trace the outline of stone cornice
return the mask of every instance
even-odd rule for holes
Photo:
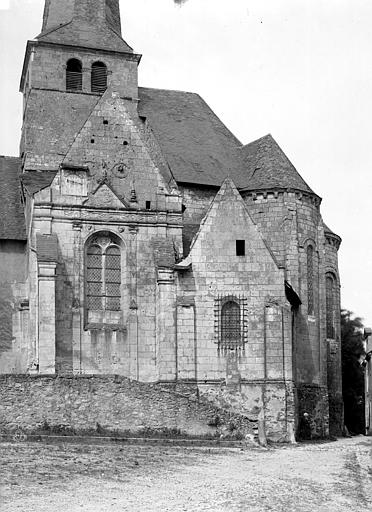
[[[266,198],[271,197],[276,199],[287,194],[294,194],[296,200],[305,201],[310,203],[317,207],[321,205],[322,198],[314,194],[297,189],[292,188],[288,188],[272,187],[274,188],[260,189],[255,189],[243,188],[238,190],[245,196],[251,197],[254,201],[260,198],[268,199]]]
[[[326,231],[325,232],[325,237],[327,245],[329,245],[336,248],[336,250],[338,250],[340,246],[342,241],[341,237],[340,237],[334,233],[333,233]]]

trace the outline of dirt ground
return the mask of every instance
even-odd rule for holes
[[[94,512],[151,512],[212,511],[216,512],[301,511],[363,512],[372,509],[372,438],[358,437],[334,442],[267,448],[196,448],[138,445],[133,446],[121,445],[50,444],[21,442],[16,443],[0,442],[0,512],[24,511],[31,512],[73,512],[77,511]]]

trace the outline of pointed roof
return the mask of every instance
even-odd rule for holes
[[[46,0],[43,19],[42,33],[37,36],[38,41],[78,46],[114,51],[119,51],[129,53],[133,52],[132,48],[122,39],[121,30],[119,0],[63,0]]]
[[[242,149],[243,166],[245,171],[246,181],[243,189],[250,190],[254,190],[276,188],[291,188],[314,194],[312,190],[303,179],[290,161],[270,134],[265,136],[249,144],[245,145]]]

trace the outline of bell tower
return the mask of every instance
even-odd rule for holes
[[[24,170],[53,170],[57,169],[71,144],[77,131],[79,131],[102,94],[109,88],[120,96],[125,102],[128,110],[135,112],[138,104],[138,66],[141,56],[134,53],[132,48],[122,39],[119,0],[45,0],[42,31],[34,40],[28,41],[22,74],[20,89],[24,96],[24,119],[20,149],[24,162]]]

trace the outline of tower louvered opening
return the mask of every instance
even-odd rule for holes
[[[96,62],[92,64],[91,75],[91,92],[100,93],[104,93],[107,88],[107,68],[105,64],[101,62]]]
[[[82,66],[81,62],[77,59],[71,59],[67,62],[66,71],[66,89],[70,91],[82,91]]]

